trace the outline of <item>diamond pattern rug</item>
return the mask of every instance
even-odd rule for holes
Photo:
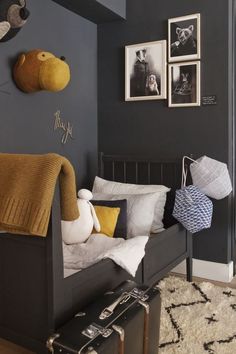
[[[158,286],[161,292],[162,303],[161,318],[160,343],[159,354],[236,354],[236,289],[218,287],[208,282],[196,283],[190,283],[178,277],[168,277],[161,281]]]

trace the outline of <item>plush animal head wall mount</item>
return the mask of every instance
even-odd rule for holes
[[[20,55],[14,67],[13,74],[14,79],[18,87],[23,91],[27,93],[31,93],[43,90],[49,91],[56,92],[63,90],[68,84],[70,80],[70,69],[63,56],[59,58],[55,57],[52,53],[48,52],[38,49],[36,49],[24,54]]]
[[[13,38],[20,30],[25,24],[30,14],[29,10],[26,7],[26,0],[0,0],[0,42],[5,42]]]

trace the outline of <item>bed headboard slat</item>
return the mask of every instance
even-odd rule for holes
[[[160,166],[160,172],[161,184],[164,184],[163,168],[163,163],[161,163]]]
[[[126,163],[124,160],[123,164],[124,174],[124,181],[127,181],[127,169],[126,166],[127,168]]]
[[[112,179],[114,182],[115,178],[115,161],[112,161]]]
[[[151,164],[149,161],[147,164],[148,181],[148,184],[150,184],[151,178]]]
[[[101,152],[99,155],[100,166],[99,171],[99,175],[104,178],[110,180],[127,183],[146,184],[163,184],[174,189],[180,188],[181,180],[181,159],[165,159],[145,158],[128,155],[129,156],[111,155],[107,155]]]
[[[138,183],[138,162],[135,162],[135,182]]]

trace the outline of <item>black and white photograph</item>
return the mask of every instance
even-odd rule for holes
[[[166,99],[166,43],[165,39],[160,41],[148,42],[146,43],[131,45],[125,47],[125,65],[126,69],[125,78],[125,101],[145,100]]]
[[[200,14],[192,14],[194,15],[182,16],[184,17],[173,18],[168,20],[168,58],[169,62],[192,60],[200,59],[201,54],[200,49],[201,44],[200,41]]]
[[[169,64],[169,107],[183,107],[200,106],[200,61],[195,62],[181,63]]]

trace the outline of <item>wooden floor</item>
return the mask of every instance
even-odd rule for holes
[[[16,345],[1,339],[0,340],[0,354],[31,354],[33,353],[29,351]]]
[[[35,354],[25,349],[15,345],[2,339],[0,339],[0,354]],[[236,289],[236,276],[232,281],[231,283],[225,283],[214,281],[209,281],[211,282],[218,286],[226,287],[230,287]],[[208,280],[195,277],[194,276],[193,281],[199,282],[204,281],[208,281]],[[180,276],[179,273],[178,276]],[[178,274],[173,274],[176,275]]]
[[[236,275],[230,283],[226,283],[217,281],[209,280],[197,277],[193,277],[193,281],[198,282],[209,282],[216,285],[216,286],[227,287],[233,288],[236,289]],[[171,273],[171,275],[173,275],[181,277],[185,277],[185,275],[183,275],[175,273]]]

